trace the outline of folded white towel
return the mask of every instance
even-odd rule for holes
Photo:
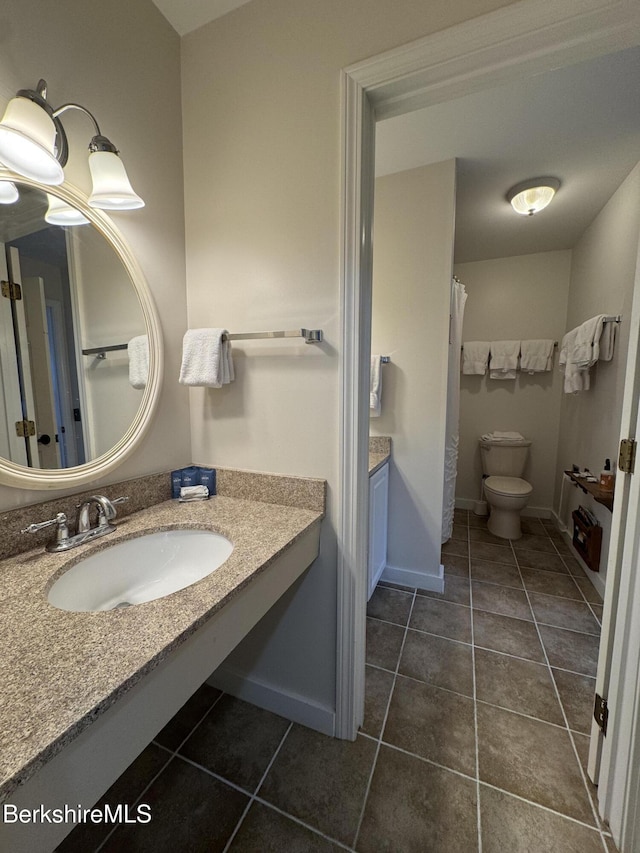
[[[548,371],[552,369],[553,364],[554,344],[553,340],[540,339],[538,340],[524,340],[521,342],[520,355],[520,369],[531,374]]]
[[[381,412],[382,376],[381,355],[371,355],[370,374],[370,417],[379,417]]]
[[[147,335],[140,335],[131,339],[127,345],[127,349],[129,361],[129,381],[132,387],[136,389],[145,389],[148,380],[149,368],[149,347]]]
[[[523,435],[516,431],[500,431],[496,430],[494,431],[483,435],[482,438],[486,440],[498,440],[508,442],[520,442],[525,440]]]
[[[490,379],[515,379],[518,365],[518,361],[520,350],[520,341],[496,341],[491,343]]]
[[[217,328],[189,329],[185,334],[183,341],[183,356],[179,380],[181,384],[192,386],[201,386],[217,388],[234,380],[235,376],[231,354],[231,342],[222,340],[223,335],[228,333],[225,329]]]
[[[593,317],[583,323],[577,327],[574,342],[574,347],[570,354],[570,360],[580,368],[587,368],[597,361],[599,356],[599,341],[604,327],[603,320],[605,316],[604,313]]]
[[[487,369],[490,350],[490,343],[479,341],[465,341],[463,345],[462,362],[462,373],[466,375],[484,375]]]
[[[590,389],[590,368],[599,360],[609,361],[613,356],[615,337],[615,323],[604,323],[605,314],[601,314],[593,317],[571,330],[563,337],[559,360],[560,367],[565,369],[564,392],[573,394]]]

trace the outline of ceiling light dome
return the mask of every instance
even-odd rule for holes
[[[507,194],[507,199],[518,214],[531,216],[549,205],[560,185],[560,181],[556,178],[547,177],[526,180],[511,188]]]

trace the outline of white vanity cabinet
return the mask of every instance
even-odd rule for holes
[[[368,565],[368,599],[370,598],[386,565],[387,551],[388,503],[389,463],[387,462],[369,477],[369,542]]]

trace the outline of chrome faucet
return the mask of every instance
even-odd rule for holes
[[[101,495],[94,495],[77,507],[78,511],[76,525],[76,533],[85,533],[91,530],[90,517],[90,511],[93,504],[97,505],[98,509],[97,522],[96,526],[98,529],[107,528],[106,533],[115,528],[109,523],[115,519],[117,514],[114,504],[127,499],[121,498],[117,499],[113,502],[106,497]]]
[[[111,523],[116,517],[117,513],[114,505],[127,501],[129,497],[120,497],[112,501],[101,495],[93,495],[87,500],[77,506],[78,511],[75,535],[70,535],[67,523],[67,516],[63,513],[58,513],[55,518],[44,522],[34,523],[23,529],[21,533],[34,533],[50,526],[56,525],[56,537],[46,545],[45,549],[50,552],[66,551],[105,534],[115,531],[115,526]],[[98,506],[96,525],[91,528],[90,511],[93,504]]]

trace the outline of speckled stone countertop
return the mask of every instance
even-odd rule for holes
[[[319,511],[222,496],[200,503],[163,502],[117,521],[117,532],[65,553],[49,554],[40,548],[16,555],[0,562],[0,762],[0,802],[6,800],[21,782],[25,781],[220,609],[324,516]],[[164,598],[131,607],[103,612],[65,612],[48,604],[46,597],[51,584],[67,569],[90,554],[146,532],[187,527],[212,530],[226,536],[235,544],[231,556],[218,570],[193,585]]]
[[[391,453],[391,438],[384,436],[370,436],[369,441],[369,466],[368,471],[370,477],[389,460]]]

